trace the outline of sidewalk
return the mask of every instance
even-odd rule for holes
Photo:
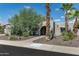
[[[79,55],[79,48],[71,47],[64,46],[52,45],[45,44],[33,43],[33,41],[39,39],[37,38],[41,38],[45,36],[37,36],[39,37],[35,37],[27,40],[19,41],[10,41],[4,40],[0,40],[0,44],[5,45],[15,46],[20,47],[30,48],[35,49],[48,51],[55,52],[65,53],[70,54]]]
[[[5,34],[0,34],[0,36],[5,36]]]

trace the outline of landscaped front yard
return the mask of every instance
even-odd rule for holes
[[[61,36],[57,37],[56,37],[51,40],[46,40],[45,37],[34,41],[32,42],[36,43],[40,43],[44,44],[55,45],[66,46],[75,47],[79,47],[79,37],[75,38],[72,40],[65,41],[62,39],[65,39]]]

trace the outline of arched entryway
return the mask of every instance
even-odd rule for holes
[[[41,35],[45,35],[46,33],[46,26],[43,26],[40,31],[40,33]]]

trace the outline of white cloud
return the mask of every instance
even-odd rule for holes
[[[27,9],[31,8],[31,6],[24,6],[24,8],[28,8]]]
[[[57,8],[56,7],[55,11],[59,11],[61,9]]]
[[[61,16],[61,18],[64,18],[64,16]]]
[[[53,20],[56,22],[60,22],[62,20],[58,19]]]

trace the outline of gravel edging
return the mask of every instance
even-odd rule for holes
[[[76,38],[72,40],[67,41],[63,41],[63,38],[61,37],[57,37],[51,40],[48,41],[44,38],[46,37],[39,39],[32,41],[35,43],[39,43],[52,45],[54,45],[64,46],[75,47],[79,47],[79,39],[77,38]]]

